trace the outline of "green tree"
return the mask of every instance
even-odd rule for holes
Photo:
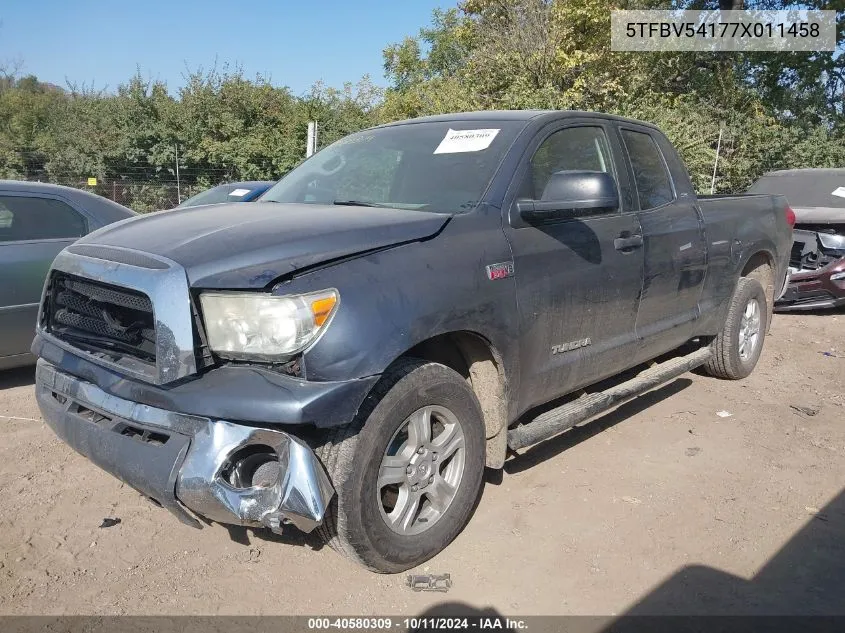
[[[828,165],[840,158],[845,138],[842,96],[845,56],[831,52],[774,54],[677,52],[629,53],[610,51],[610,13],[615,8],[667,8],[665,3],[647,0],[464,0],[446,21],[437,11],[429,28],[385,50],[385,68],[390,84],[381,113],[383,120],[457,110],[501,108],[539,108],[595,110],[632,116],[657,123],[679,147],[700,190],[709,191],[720,125],[725,125],[717,178],[718,191],[741,191],[765,170],[798,165]],[[716,0],[673,0],[669,6],[686,9],[712,9],[741,3],[721,3]],[[794,8],[800,5],[769,0],[750,0],[743,3],[749,9]],[[816,2],[799,6],[839,9],[841,19],[842,0]],[[442,46],[458,63],[435,63],[435,50]],[[837,28],[841,51],[842,19]]]
[[[55,106],[62,98],[61,90],[41,83],[32,75],[16,79],[7,76],[3,80],[4,87],[0,88],[0,177],[11,178],[23,177],[28,174],[43,174],[48,157],[44,149],[49,137],[51,114]]]

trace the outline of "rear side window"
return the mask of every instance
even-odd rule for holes
[[[37,240],[78,238],[88,233],[85,219],[68,205],[56,199],[21,196],[8,196],[0,195],[0,242],[11,242]]]
[[[674,197],[670,176],[657,145],[652,137],[648,134],[629,130],[622,130],[622,134],[633,171],[641,209],[645,210],[657,207],[672,201]]]

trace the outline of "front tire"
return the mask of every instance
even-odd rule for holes
[[[752,372],[758,361],[763,347],[765,334],[768,330],[769,313],[767,300],[763,286],[754,278],[740,278],[730,304],[726,321],[722,330],[712,342],[713,357],[704,365],[705,372],[714,377],[733,380],[745,378]]]
[[[416,359],[401,359],[388,370],[363,405],[355,422],[340,430],[318,451],[337,492],[319,533],[328,544],[344,555],[377,572],[396,573],[421,564],[444,549],[462,531],[474,508],[482,487],[485,458],[485,432],[481,408],[470,386],[460,374],[445,366]]]

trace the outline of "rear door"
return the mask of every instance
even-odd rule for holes
[[[619,371],[636,347],[635,325],[643,270],[642,248],[636,246],[617,249],[617,238],[636,238],[640,233],[639,221],[631,203],[627,172],[622,161],[622,150],[610,124],[603,119],[567,120],[546,127],[539,133],[526,153],[505,202],[509,217],[504,228],[512,249],[518,301],[520,348],[520,412]],[[609,172],[617,182],[622,203],[618,209],[600,210],[580,218],[528,224],[519,215],[511,201],[518,199],[540,199],[551,174],[563,170],[588,170]]]
[[[87,218],[61,198],[13,191],[0,191],[0,358],[28,353],[33,338],[39,301],[46,276],[53,259],[66,246],[88,232]]]
[[[628,156],[639,208],[638,216],[644,239],[644,266],[643,289],[637,318],[636,331],[643,344],[637,359],[644,360],[677,347],[692,336],[699,313],[699,304],[707,263],[704,227],[694,197],[686,184],[673,177],[666,158],[674,159],[674,154],[666,155],[660,144],[667,141],[651,128],[620,123],[621,136]],[[675,152],[669,147],[665,151]]]

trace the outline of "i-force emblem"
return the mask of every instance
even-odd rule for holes
[[[509,277],[514,274],[514,267],[513,262],[503,262],[501,263],[486,265],[487,278],[492,281]]]

